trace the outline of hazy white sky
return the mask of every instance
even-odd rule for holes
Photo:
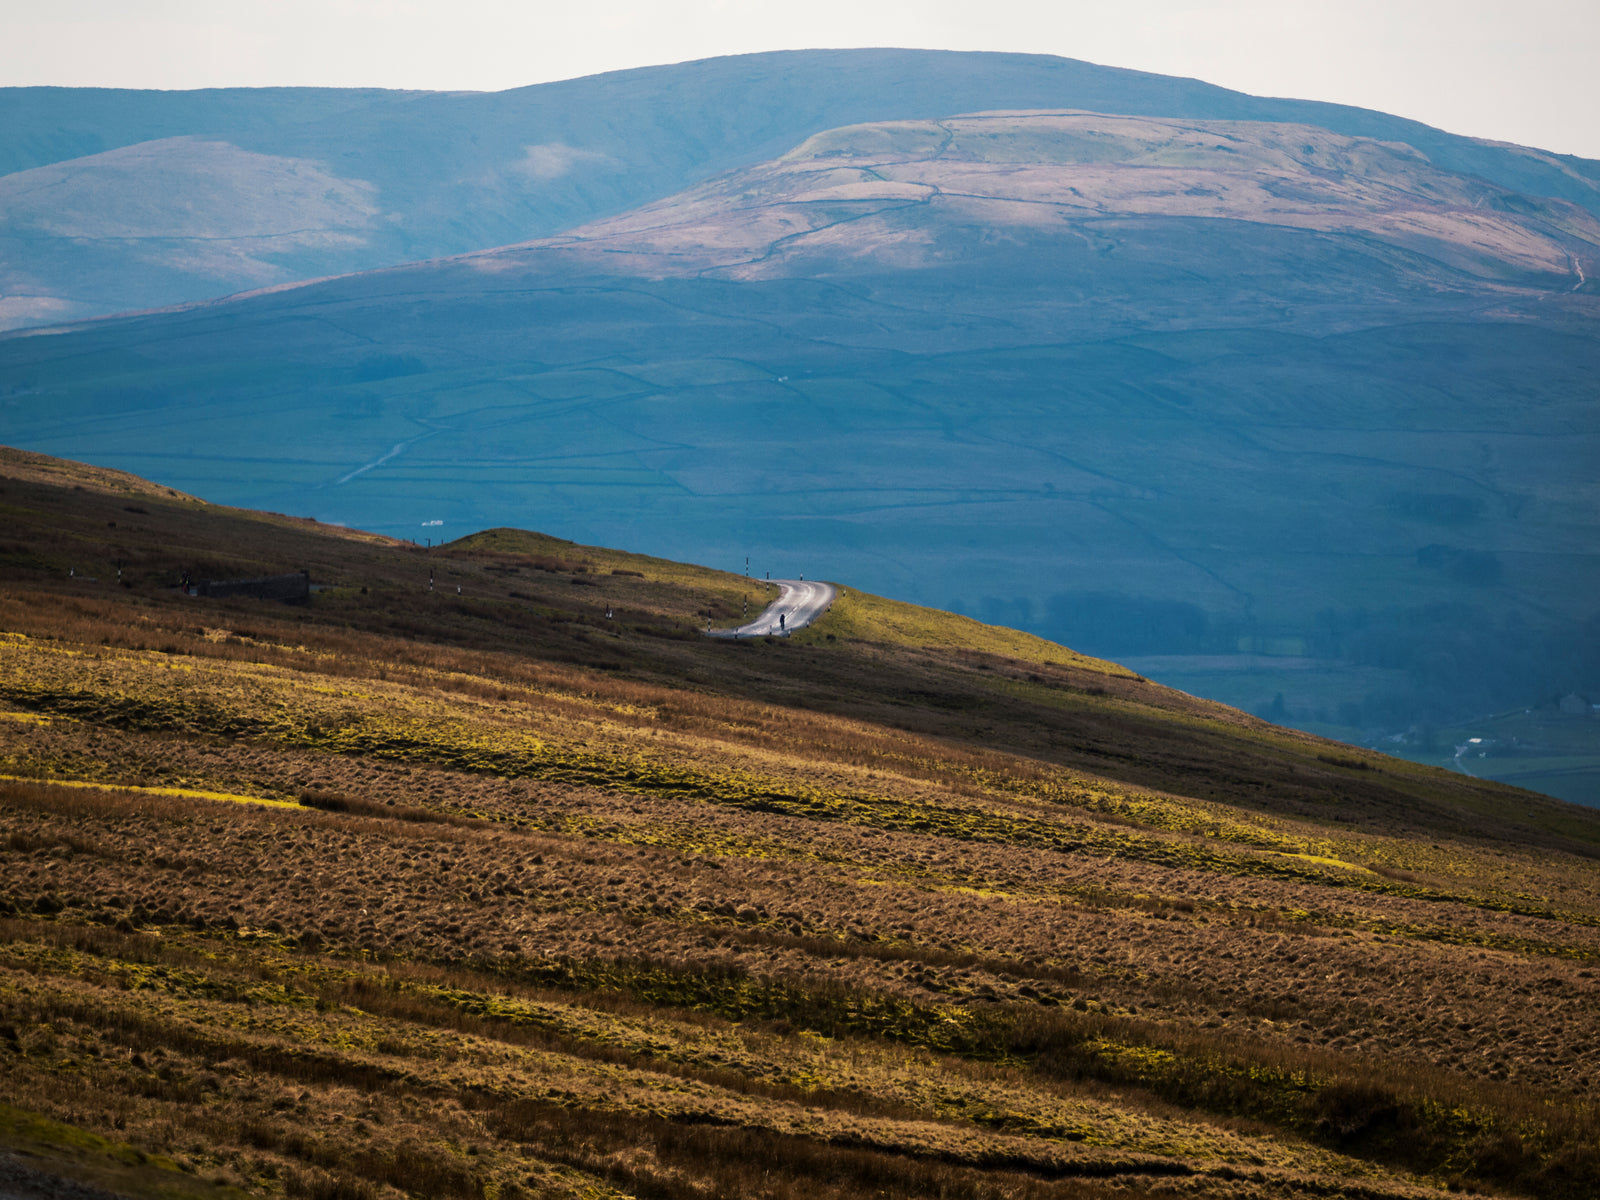
[[[309,85],[494,90],[608,70],[759,50],[822,47],[889,46],[1041,52],[1204,80],[1242,91],[1358,104],[1422,120],[1449,130],[1600,158],[1600,0],[962,0],[590,0],[42,0],[0,0],[0,85],[48,84],[172,88],[259,85]]]

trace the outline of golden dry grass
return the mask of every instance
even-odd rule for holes
[[[792,644],[715,645],[688,632],[734,578],[503,531],[442,554],[149,503],[152,531],[131,552],[319,556],[341,587],[301,611],[247,601],[200,604],[153,587],[91,587],[34,564],[1,590],[0,811],[0,1058],[15,1105],[93,1136],[172,1158],[200,1181],[287,1196],[1416,1196],[1463,1188],[1578,1198],[1600,1186],[1595,971],[1600,968],[1599,826],[1592,816],[1514,791],[1332,748],[1071,655],[976,633],[866,597]],[[96,495],[10,480],[5,495],[27,511],[12,560],[46,561],[61,530],[94,526]],[[417,587],[417,566],[471,582],[461,600]],[[591,612],[590,592],[632,605],[621,627]]]

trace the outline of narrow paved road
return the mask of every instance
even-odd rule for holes
[[[786,634],[809,624],[826,611],[835,598],[836,590],[831,584],[800,580],[775,580],[779,590],[778,598],[753,621],[737,628],[709,630],[712,637],[736,638]]]

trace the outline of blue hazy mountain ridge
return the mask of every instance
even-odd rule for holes
[[[548,235],[667,196],[720,173],[772,158],[820,130],[861,122],[940,117],[969,110],[1065,108],[1156,116],[1305,123],[1348,135],[1408,143],[1444,170],[1472,174],[1519,193],[1561,198],[1600,213],[1600,166],[1583,160],[1457,136],[1385,114],[1330,104],[1253,97],[1203,83],[1037,55],[894,50],[775,52],[627,71],[494,93],[445,93],[323,89],[230,89],[176,92],[41,88],[0,90],[0,328],[13,328],[207,298],[296,280],[398,264]]]
[[[1557,690],[1600,691],[1600,422],[1600,222],[1584,207],[1443,169],[1415,148],[1291,124],[1033,111],[857,125],[816,134],[777,157],[553,238],[155,314],[0,339],[0,433],[14,445],[127,469],[200,496],[420,537],[505,524],[713,564],[755,563],[975,613],[1098,653],[1222,659],[1249,667],[1250,703],[1285,693],[1275,717],[1387,728],[1522,705]]]

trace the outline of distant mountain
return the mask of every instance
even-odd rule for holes
[[[1237,278],[1226,316],[1237,321],[1241,299],[1275,307],[1296,286],[1319,287],[1297,263],[1279,273],[1266,246],[1256,267],[1242,272],[1217,253],[1216,236],[1237,236],[1240,221],[1264,239],[1266,229],[1311,231],[1364,242],[1373,268],[1363,278],[1317,293],[1310,327],[1326,328],[1332,307],[1387,305],[1399,298],[1431,308],[1480,308],[1488,295],[1583,291],[1600,271],[1600,218],[1571,202],[1526,196],[1478,178],[1440,170],[1412,147],[1340,135],[1308,125],[1139,118],[1070,111],[1028,111],[856,126],[819,134],[774,162],[728,175],[618,218],[574,229],[564,236],[473,256],[473,266],[486,271],[631,273],[654,278],[769,279],[976,268],[956,305],[975,287],[1014,288],[1021,277],[1048,270],[1056,283],[1125,244],[1124,230],[1184,221],[1189,232],[1179,245],[1161,250],[1169,270],[1181,257],[1186,270]],[[1124,295],[1102,286],[1127,272],[1094,269],[1072,328],[1211,324],[1223,311],[1168,281],[1159,294],[1138,274]]]
[[[1036,110],[854,125],[813,135],[781,155],[553,238],[157,314],[0,339],[0,432],[6,442],[136,471],[188,492],[422,539],[507,523],[728,566],[753,561],[950,607],[1116,657],[1163,655],[1159,671],[1196,691],[1345,736],[1521,705],[1554,690],[1600,691],[1600,391],[1600,223],[1586,206],[1445,169],[1418,148],[1309,125]]]
[[[202,299],[294,280],[357,271],[543,237],[656,200],[722,173],[772,158],[817,132],[854,123],[941,118],[955,113],[999,109],[1077,109],[1161,117],[1306,123],[1338,134],[1406,143],[1443,170],[1474,175],[1511,191],[1565,200],[1600,213],[1600,163],[1451,135],[1385,114],[1340,106],[1252,97],[1201,83],[1046,56],[899,50],[849,50],[750,55],[616,73],[495,93],[440,93],[318,89],[237,89],[173,92],[46,88],[0,89],[0,329]]]

